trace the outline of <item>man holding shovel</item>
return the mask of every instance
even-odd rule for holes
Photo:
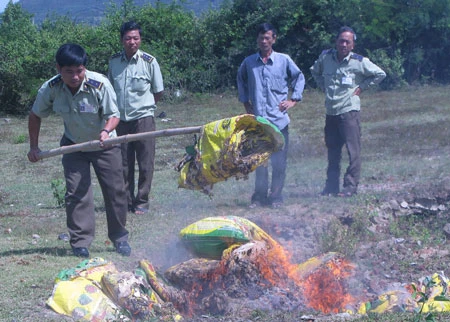
[[[63,44],[56,53],[56,66],[59,74],[43,84],[38,93],[29,116],[29,124],[30,150],[27,158],[32,162],[36,162],[41,158],[38,140],[42,118],[49,116],[52,111],[63,118],[64,124],[64,134],[60,142],[60,146],[67,146],[98,139],[103,146],[103,141],[115,135],[115,128],[119,121],[119,113],[116,102],[116,95],[108,79],[104,76],[86,69],[87,57],[85,50],[77,44]],[[95,234],[95,212],[91,181],[90,166],[93,166],[103,193],[108,225],[108,236],[113,243],[117,252],[122,255],[129,256],[132,251],[127,241],[129,233],[126,228],[127,203],[122,171],[119,145],[100,148],[95,148],[88,151],[75,152],[63,155],[62,161],[66,183],[65,203],[70,241],[74,256],[89,257],[88,248],[92,242]]]

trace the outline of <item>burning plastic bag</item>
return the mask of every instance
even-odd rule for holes
[[[263,118],[248,114],[242,115],[209,123],[204,126],[200,138],[193,148],[187,149],[188,153],[179,164],[177,168],[180,172],[179,187],[195,190],[199,190],[210,195],[212,187],[217,182],[224,181],[233,176],[237,179],[247,178],[248,174],[267,161],[272,153],[282,149],[284,142],[284,138],[278,128]]]
[[[143,278],[130,272],[124,272],[116,273],[108,272],[103,275],[101,283],[104,291],[116,304],[128,311],[129,315],[133,317],[133,319],[143,319],[152,317],[156,317],[152,307],[157,301],[153,294],[150,287]]]
[[[198,221],[186,227],[180,231],[180,236],[185,245],[197,255],[201,257],[216,259],[220,259],[224,251],[233,245],[241,245],[251,241],[266,241],[272,244],[276,243],[270,236],[254,223],[244,218],[236,216],[220,216],[216,217],[209,217]]]

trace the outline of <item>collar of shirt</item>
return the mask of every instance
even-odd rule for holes
[[[72,94],[73,96],[77,94],[82,91],[85,92],[89,92],[88,87],[87,83],[86,85],[87,78],[85,74],[85,77],[80,85],[76,93]],[[69,92],[72,93],[71,90],[67,85],[68,84],[63,83],[63,88]]]
[[[271,54],[268,56],[266,64],[267,63],[270,62],[268,61],[273,62],[274,60],[274,55],[275,51],[272,50]],[[262,60],[260,61],[264,63],[264,62],[263,58],[260,53],[259,51],[258,54],[256,58],[258,60]]]
[[[139,48],[136,53],[131,57],[129,61],[135,60],[136,61],[138,60],[141,55],[141,51]],[[122,52],[121,60],[124,61],[128,61],[125,51]]]
[[[344,58],[341,63],[345,61],[346,62],[348,62],[350,59],[350,57],[353,53],[351,50],[348,55],[345,57]],[[337,51],[335,48],[333,51],[333,57],[338,63],[339,61],[337,55]]]
[[[87,81],[88,80],[86,76],[85,77],[80,87],[80,90],[79,91],[89,92]]]

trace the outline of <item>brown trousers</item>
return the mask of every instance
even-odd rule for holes
[[[90,166],[92,165],[98,179],[102,192],[106,211],[108,230],[108,237],[113,242],[128,241],[128,232],[126,226],[127,209],[126,194],[124,187],[120,148],[116,146],[109,149],[99,151],[85,152],[77,152],[66,154],[62,157],[62,161],[66,183],[66,191],[65,200],[67,219],[67,225],[70,236],[70,242],[72,247],[89,247],[93,240],[95,235],[95,210],[92,187]]]

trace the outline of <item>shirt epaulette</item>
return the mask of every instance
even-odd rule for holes
[[[146,61],[149,63],[151,63],[153,61],[154,57],[146,53],[142,53],[141,57]]]
[[[321,54],[323,55],[327,54],[331,54],[333,50],[334,49],[327,49],[323,50]]]
[[[96,89],[100,90],[102,88],[103,84],[102,82],[94,80],[95,79],[86,79],[88,80],[84,83],[91,86],[95,88]]]
[[[363,60],[363,56],[358,54],[353,53],[352,55],[351,53],[350,59],[356,59],[361,62]]]
[[[62,79],[61,75],[58,75],[56,76],[52,79],[49,81],[48,86],[51,88],[57,84],[58,83],[62,81]]]
[[[122,54],[122,52],[117,52],[119,53],[116,53],[111,56],[110,55],[110,59],[113,59],[121,56]]]

